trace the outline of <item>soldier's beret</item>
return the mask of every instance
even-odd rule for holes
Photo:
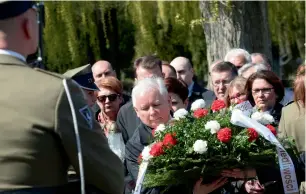
[[[91,90],[98,90],[97,86],[95,85],[94,80],[91,69],[91,65],[89,64],[73,69],[69,70],[63,74],[66,76],[72,79],[77,82],[80,87],[84,89]]]
[[[33,2],[35,1],[16,1],[0,0],[0,20],[2,20],[18,16],[25,12],[29,9],[33,7],[35,3]]]

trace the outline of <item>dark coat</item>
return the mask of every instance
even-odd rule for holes
[[[129,101],[129,102],[122,106],[119,111],[117,117],[116,123],[118,128],[122,133],[123,139],[125,143],[131,138],[135,130],[141,122],[139,118],[138,118],[133,106],[132,101]]]
[[[125,154],[128,173],[128,174],[134,182],[134,187],[137,180],[137,179],[139,168],[138,158],[145,146],[147,146],[153,142],[153,137],[151,128],[142,123],[137,127],[133,135],[127,143],[126,146],[126,154]],[[141,193],[144,194],[158,194],[162,193],[166,194],[170,194],[185,193],[185,194],[192,193],[192,190],[190,193],[189,189],[179,186],[170,186],[167,190],[166,192],[162,192],[167,188],[142,188]],[[128,188],[131,190],[134,188]]]
[[[276,103],[274,107],[270,113],[273,117],[275,121],[275,125],[277,125],[278,127],[281,117],[283,105],[279,103]]]
[[[189,102],[188,103],[187,110],[190,110],[191,106],[191,104],[195,101],[199,99],[204,99],[206,103],[206,106],[207,108],[211,106],[212,102],[214,101],[216,97],[213,91],[209,90],[205,88],[202,88],[200,85],[195,82],[194,81],[194,85],[192,89],[192,93],[190,97],[188,98]]]

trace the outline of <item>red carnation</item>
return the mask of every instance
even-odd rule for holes
[[[249,137],[248,141],[251,142],[257,139],[259,135],[257,132],[254,128],[248,128],[248,130],[247,128]]]
[[[164,154],[163,145],[163,143],[161,142],[160,142],[153,144],[153,146],[151,148],[150,153],[149,151],[150,155],[151,155],[155,157],[160,155]]]
[[[142,161],[142,154],[140,154],[138,158],[138,163],[139,165]]]
[[[224,128],[220,129],[217,133],[217,137],[220,141],[224,143],[228,143],[230,140],[232,135],[231,130],[230,128]]]
[[[226,108],[226,105],[224,101],[222,100],[216,100],[212,103],[211,110],[216,111],[218,111],[224,108]]]
[[[275,127],[274,127],[271,125],[266,125],[267,128],[270,129],[271,132],[276,136],[277,133]]]
[[[177,140],[174,138],[175,134],[171,135],[173,134],[167,133],[164,138],[163,141],[163,145],[167,146],[168,148],[177,144]]]
[[[208,114],[208,110],[200,108],[200,109],[195,110],[193,114],[194,117],[196,118],[200,118],[206,116]]]

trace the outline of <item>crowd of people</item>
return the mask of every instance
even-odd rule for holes
[[[208,108],[214,100],[223,100],[229,106],[248,100],[255,108],[263,112],[268,112],[273,116],[276,126],[280,122],[279,136],[284,135],[285,127],[284,122],[296,139],[300,151],[305,151],[304,134],[304,116],[305,88],[304,81],[300,76],[304,74],[305,66],[301,65],[297,72],[297,79],[294,83],[294,91],[284,88],[282,82],[275,73],[271,71],[271,67],[265,55],[259,53],[249,54],[245,49],[231,49],[223,60],[219,60],[213,63],[210,69],[210,74],[212,89],[202,88],[194,79],[195,73],[190,60],[184,57],[176,57],[169,63],[160,59],[156,56],[142,56],[134,62],[135,83],[130,100],[128,95],[123,96],[122,85],[118,79],[110,63],[106,61],[98,61],[91,68],[87,67],[87,75],[92,73],[95,82],[99,90],[90,99],[96,97],[98,108],[96,119],[101,125],[106,135],[115,124],[116,131],[121,133],[126,147],[125,154],[125,165],[126,169],[125,180],[125,193],[131,193],[135,186],[138,174],[138,158],[144,147],[153,142],[152,130],[162,123],[167,123],[177,110],[182,109],[189,111],[192,103],[198,99],[204,99]],[[272,180],[264,178],[265,182],[254,181],[246,183],[242,190],[248,193],[259,193],[264,191],[262,184]],[[293,115],[286,111],[292,106],[298,112],[294,118],[287,119],[281,114]],[[234,176],[239,177],[242,171]],[[93,110],[97,108],[93,106]]]
[[[121,83],[111,64],[103,60],[67,71],[63,76],[27,66],[25,58],[36,50],[38,37],[36,19],[36,10],[32,2],[0,1],[0,77],[3,91],[0,97],[1,109],[3,113],[0,124],[3,135],[0,138],[0,192],[12,193],[16,192],[21,193],[70,193],[65,186],[68,182],[67,171],[73,171],[90,185],[104,193],[120,194],[133,192],[139,172],[138,158],[144,147],[150,144],[153,138],[152,131],[160,124],[167,124],[178,109],[190,110],[192,103],[198,99],[204,99],[208,108],[216,100],[222,100],[229,106],[248,100],[255,109],[271,114],[279,127],[277,132],[280,137],[293,136],[300,154],[301,165],[305,165],[305,64],[301,65],[297,71],[292,90],[283,86],[282,82],[272,70],[269,60],[261,53],[251,53],[241,48],[231,49],[223,59],[217,60],[210,65],[208,88],[201,87],[194,77],[196,73],[190,60],[181,56],[175,58],[170,62],[164,61],[157,56],[150,55],[137,58],[133,64],[135,84],[132,91],[124,91]],[[240,186],[236,186],[230,193],[282,193],[282,186],[280,174],[275,175],[268,170],[251,169],[236,171],[229,170],[223,173],[223,177],[210,184],[201,184],[201,178],[189,192],[176,187],[169,189],[167,193],[183,193],[204,194],[214,192],[229,192],[222,187],[233,184],[228,182],[227,177],[255,178],[254,179],[240,182]],[[124,147],[124,157],[121,161],[112,150],[107,139],[114,133],[119,133]],[[305,193],[304,182],[304,171],[300,171],[299,178],[301,193]],[[141,193],[161,193],[158,188],[143,188]]]

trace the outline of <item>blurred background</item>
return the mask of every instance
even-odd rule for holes
[[[305,1],[273,1],[269,2],[255,1],[142,1],[87,1],[79,2],[75,1],[65,2],[61,1],[55,2],[43,2],[44,7],[41,11],[40,18],[42,34],[39,53],[29,56],[29,60],[36,58],[40,53],[43,62],[42,68],[63,74],[66,70],[94,62],[101,59],[111,62],[116,71],[118,76],[124,83],[126,89],[132,87],[133,77],[132,65],[135,58],[149,54],[156,54],[163,60],[170,61],[177,56],[185,56],[192,61],[198,80],[205,84],[207,82],[209,65],[215,60],[222,59],[227,51],[231,48],[244,48],[251,53],[258,52],[266,54],[270,60],[274,71],[283,79],[285,84],[290,85],[290,81],[297,68],[305,59]]]

